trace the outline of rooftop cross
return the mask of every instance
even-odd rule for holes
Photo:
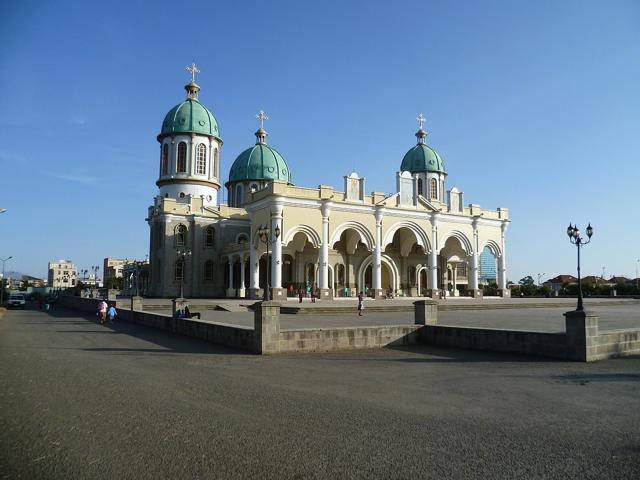
[[[264,120],[269,120],[269,118],[265,113],[265,112],[261,110],[256,116],[260,123],[260,129],[263,129],[264,125]]]
[[[422,113],[420,113],[416,119],[419,125],[419,129],[423,129],[423,125],[426,119]]]
[[[198,73],[200,73],[200,70],[196,67],[195,63],[192,63],[190,66],[186,67],[186,70],[190,72],[192,76],[192,82],[195,83],[195,75]]]

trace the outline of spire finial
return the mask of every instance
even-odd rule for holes
[[[191,83],[195,83],[195,75],[198,73],[200,73],[200,70],[196,67],[195,63],[190,64],[192,65],[186,67],[186,70],[190,72],[192,77]]]
[[[269,118],[264,111],[260,110],[260,111],[256,116],[260,123],[260,125],[259,129],[262,130],[264,129],[264,122],[265,120],[269,120]]]
[[[419,125],[419,129],[418,130],[415,134],[418,140],[418,144],[424,144],[427,133],[423,128],[423,124],[424,124],[426,119],[424,115],[421,113],[416,117],[416,119]]]
[[[256,138],[256,144],[266,144],[266,138],[268,134],[264,129],[264,121],[269,119],[269,118],[264,111],[260,110],[260,112],[256,115],[256,119],[258,119],[260,123],[259,129],[255,132]]]
[[[195,63],[190,64],[192,65],[186,67],[186,70],[190,72],[192,78],[191,82],[184,87],[187,92],[187,100],[198,100],[198,93],[200,88],[195,82],[195,75],[201,71],[196,67]]]

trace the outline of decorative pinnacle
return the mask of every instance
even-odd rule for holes
[[[196,67],[195,63],[190,64],[192,65],[186,67],[186,70],[190,72],[192,77],[192,83],[195,83],[195,75],[198,73],[200,73],[200,70]]]
[[[264,111],[260,110],[260,111],[256,116],[260,123],[260,130],[263,130],[264,128],[264,122],[265,120],[269,120],[269,118]]]

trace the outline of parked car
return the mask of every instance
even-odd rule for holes
[[[7,302],[7,308],[9,309],[14,308],[18,308],[25,309],[26,304],[26,300],[25,295],[21,294],[11,294],[8,301]]]

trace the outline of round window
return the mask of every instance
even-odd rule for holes
[[[184,192],[180,192],[180,195],[179,193],[180,198],[184,198],[185,197],[185,193]]]
[[[273,168],[275,167],[267,167],[267,171],[271,173],[273,173],[275,169]]]
[[[212,200],[212,196],[210,195],[207,196],[207,201],[211,201]]]
[[[203,126],[207,123],[203,120],[201,120],[197,123],[199,123],[199,125]]]

